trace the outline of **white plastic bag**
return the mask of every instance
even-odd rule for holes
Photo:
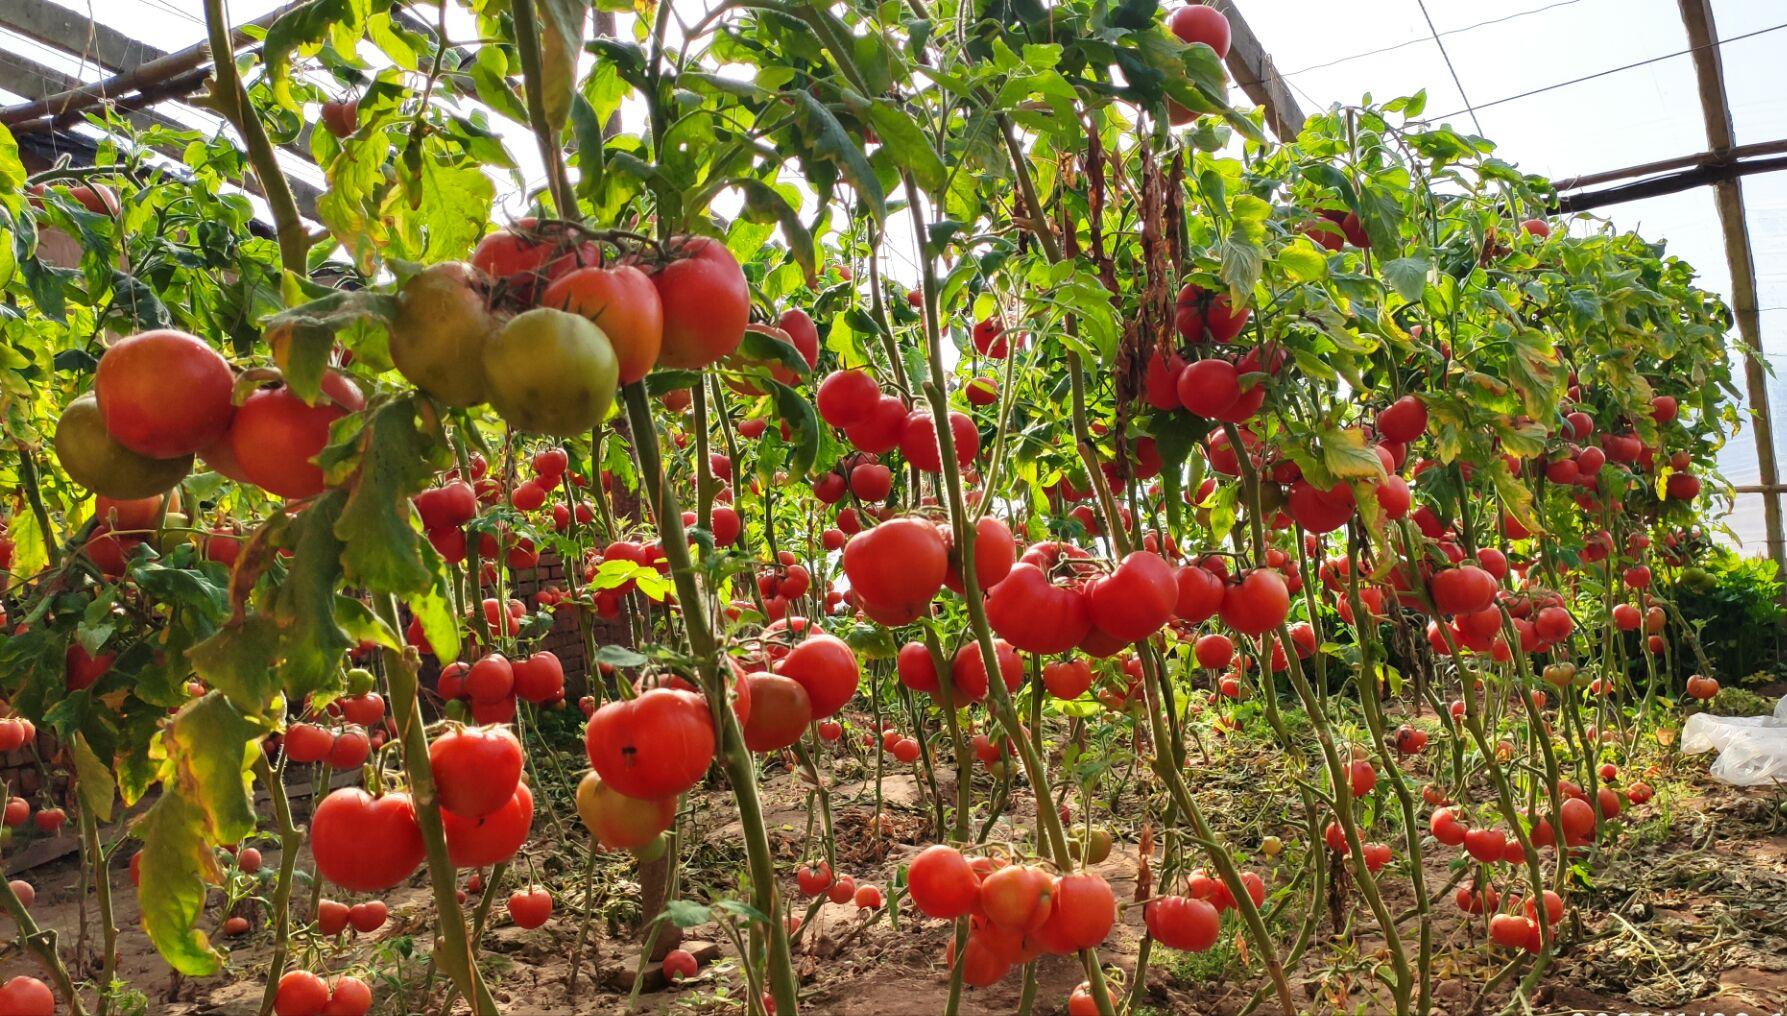
[[[1787,782],[1787,696],[1778,702],[1773,716],[1725,717],[1702,713],[1690,717],[1682,730],[1680,749],[1685,755],[1717,750],[1720,754],[1710,769],[1710,775],[1722,782],[1737,786],[1760,786]]]

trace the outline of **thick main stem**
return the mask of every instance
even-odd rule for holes
[[[240,79],[235,63],[233,39],[224,8],[224,0],[205,0],[204,9],[210,50],[213,57],[216,106],[243,139],[248,160],[254,169],[274,220],[284,269],[300,277],[307,275],[307,256],[311,242],[302,222],[288,182],[279,166],[274,149]]]
[[[274,918],[274,950],[269,962],[267,981],[262,997],[258,1016],[269,1016],[273,1011],[279,980],[284,972],[289,947],[290,931],[290,897],[303,834],[294,823],[283,779],[284,767],[274,768],[262,753],[256,760],[254,767],[256,775],[267,787],[272,801],[277,832],[280,837],[281,855],[272,907]],[[102,907],[107,906],[106,898],[102,897]]]
[[[436,963],[448,973],[476,1016],[494,1016],[499,1010],[476,966],[471,950],[463,912],[458,900],[457,873],[449,857],[429,751],[429,740],[420,713],[416,651],[412,648],[402,651],[387,649],[384,654],[392,715],[396,725],[412,799],[423,837],[432,891],[440,922],[434,951]],[[403,630],[395,600],[388,597],[375,597],[375,609],[394,632]]]
[[[735,714],[726,702],[726,687],[720,666],[719,647],[710,628],[706,594],[697,580],[675,495],[666,482],[657,435],[643,383],[632,383],[623,387],[623,397],[646,492],[659,526],[660,540],[671,571],[685,630],[718,731],[719,759],[729,778],[740,813],[753,906],[767,916],[769,983],[778,1014],[795,1014],[798,1003],[797,984],[791,965],[786,929],[779,917],[780,903],[775,882],[775,871],[757,791],[755,770]]]

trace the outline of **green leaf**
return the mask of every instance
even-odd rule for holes
[[[729,181],[741,188],[745,197],[745,219],[756,222],[773,222],[779,225],[795,261],[801,268],[809,285],[813,285],[817,278],[817,262],[814,241],[796,206],[781,192],[767,183],[753,178],[743,177]],[[803,360],[798,368],[804,372],[806,366]]]
[[[321,43],[338,27],[337,22],[346,22],[341,28],[353,35],[359,35],[366,14],[365,5],[354,0],[311,0],[285,11],[269,26],[261,48],[268,81],[279,105],[295,113],[300,107],[290,87],[291,56],[294,51]]]
[[[395,632],[362,601],[346,594],[337,594],[335,616],[342,629],[357,643],[369,643],[389,649],[402,651],[404,645],[401,635]]]
[[[760,910],[753,906],[740,900],[729,898],[724,898],[714,902],[713,909],[721,911],[746,920],[767,925],[770,921],[769,917]]]
[[[1432,265],[1423,257],[1402,257],[1383,262],[1382,269],[1385,277],[1395,291],[1410,303],[1419,301],[1426,288]]]
[[[453,611],[452,580],[439,556],[429,547],[426,551],[434,578],[432,586],[424,592],[410,596],[407,602],[412,613],[420,620],[423,633],[438,659],[444,664],[454,662],[459,650],[459,625]]]
[[[270,616],[258,614],[230,623],[187,651],[187,657],[197,676],[209,686],[253,713],[265,709],[280,689],[274,670],[282,638],[278,623]]]
[[[96,755],[84,734],[75,733],[72,745],[72,754],[76,777],[76,787],[82,807],[86,809],[101,823],[108,823],[112,820],[113,804],[118,790],[110,767]]]
[[[631,649],[619,645],[609,644],[600,647],[596,655],[597,663],[619,668],[630,668],[644,665],[649,658]]]
[[[312,693],[340,691],[342,654],[355,643],[335,620],[336,590],[342,579],[342,543],[334,531],[347,495],[340,491],[328,491],[295,518],[291,528],[293,554],[289,570],[275,592],[271,610],[282,631],[279,679],[289,698],[299,702]],[[259,713],[259,703],[238,703],[251,713]]]
[[[165,961],[186,976],[208,976],[221,968],[221,958],[197,926],[203,914],[208,882],[219,882],[221,875],[214,853],[205,838],[202,813],[179,791],[170,787],[132,827],[132,835],[143,842],[138,898],[143,927]]]
[[[1534,498],[1531,489],[1512,474],[1504,460],[1497,456],[1491,463],[1489,468],[1492,484],[1508,515],[1535,536],[1544,535],[1547,531],[1536,515]]]
[[[891,630],[878,625],[857,624],[848,629],[844,634],[844,640],[859,657],[869,659],[893,659],[899,654]]]
[[[791,388],[771,379],[770,383],[778,414],[789,423],[795,443],[793,457],[788,466],[791,476],[805,476],[811,469],[817,457],[820,429],[813,403]]]
[[[580,200],[596,203],[600,194],[605,173],[605,144],[601,125],[594,107],[580,91],[572,97],[570,116],[575,145],[578,177],[574,186]]]
[[[781,93],[783,99],[795,107],[797,119],[817,155],[834,163],[856,190],[869,211],[878,222],[886,219],[885,196],[880,183],[863,152],[828,109],[804,89],[792,89]]]
[[[320,382],[338,332],[368,323],[387,325],[395,315],[396,299],[394,294],[363,290],[333,292],[304,304],[281,311],[266,318],[262,325],[270,337],[283,331],[289,336],[284,354],[283,379],[299,397],[314,405],[320,396]]]
[[[897,165],[911,172],[922,190],[935,194],[945,186],[948,176],[947,168],[918,124],[909,114],[887,99],[876,99],[869,109],[869,119],[879,137],[884,148]]]
[[[436,471],[450,466],[444,445],[419,429],[415,396],[392,401],[372,410],[361,432],[352,438],[361,453],[347,486],[349,493],[334,530],[344,547],[342,562],[349,580],[372,591],[402,595],[424,593],[435,584],[422,553],[423,541],[409,499],[428,485]],[[346,461],[331,457],[338,469]],[[324,455],[338,450],[334,445]]]
[[[251,765],[259,750],[258,739],[266,730],[246,717],[222,694],[214,690],[184,706],[170,722],[164,735],[167,755],[165,786],[176,789],[197,808],[210,843],[234,844],[253,832],[256,825],[251,793]]]
[[[811,370],[800,351],[789,342],[785,342],[766,331],[747,327],[739,348],[740,353],[748,360],[772,362],[788,369],[801,376],[808,374]]]
[[[26,172],[19,156],[16,141],[7,126],[0,125],[0,191],[11,193],[20,190],[26,181]]]
[[[49,542],[59,542],[59,538],[52,532],[47,543],[35,511],[22,511],[14,514],[9,522],[10,534],[14,547],[14,556],[10,570],[14,576],[33,576],[48,566],[47,548]]]
[[[692,901],[679,899],[670,901],[666,904],[665,911],[669,920],[679,928],[686,929],[709,923],[714,919],[709,908]]]
[[[1273,260],[1296,282],[1312,282],[1321,280],[1327,273],[1327,258],[1307,242],[1299,241],[1279,251]]]

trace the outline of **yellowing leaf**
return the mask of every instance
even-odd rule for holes
[[[1367,479],[1382,480],[1384,476],[1383,465],[1375,450],[1366,445],[1362,431],[1355,429],[1329,430],[1322,433],[1318,440],[1323,464],[1334,477],[1340,479]]]

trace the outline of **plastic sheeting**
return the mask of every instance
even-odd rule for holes
[[[1773,716],[1726,717],[1702,713],[1691,716],[1683,727],[1679,747],[1685,755],[1716,751],[1720,754],[1709,770],[1714,778],[1731,785],[1748,787],[1787,783],[1787,695],[1778,701]]]

